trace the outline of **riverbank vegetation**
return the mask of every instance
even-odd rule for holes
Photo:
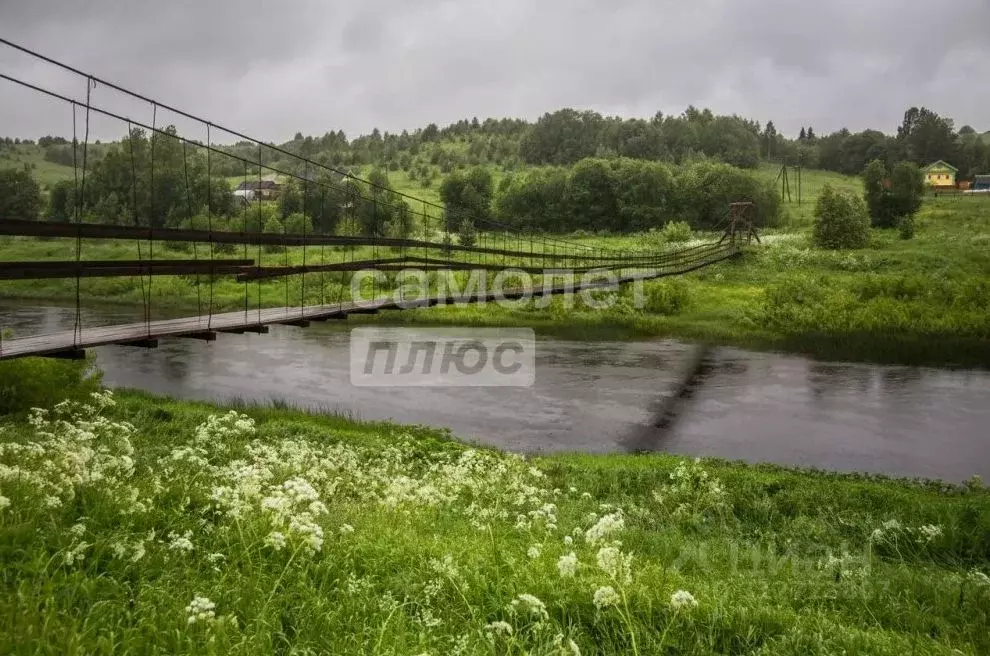
[[[736,653],[783,654],[977,654],[989,651],[986,611],[990,604],[990,494],[975,480],[962,486],[790,470],[665,455],[524,457],[462,445],[441,431],[352,421],[276,408],[222,408],[137,394],[95,393],[84,405],[70,404],[0,420],[0,608],[0,648],[5,653],[51,652],[270,653],[274,651],[391,654],[573,654]]]

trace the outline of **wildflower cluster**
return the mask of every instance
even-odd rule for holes
[[[669,482],[663,485],[653,493],[653,497],[663,512],[675,518],[686,517],[703,518],[712,514],[724,515],[728,509],[728,494],[720,480],[709,475],[702,465],[700,459],[696,458],[693,462],[682,461],[668,476]]]
[[[870,536],[870,541],[877,546],[885,544],[894,545],[905,542],[919,546],[925,546],[931,544],[943,535],[943,529],[941,525],[935,525],[927,524],[914,527],[902,525],[897,519],[891,519],[886,521],[879,527],[873,530]]]
[[[32,409],[29,420],[35,438],[27,442],[0,442],[0,486],[8,495],[40,501],[45,507],[56,508],[71,500],[84,489],[100,496],[103,501],[132,512],[147,510],[146,504],[138,498],[138,490],[128,485],[134,473],[134,450],[131,440],[135,428],[127,422],[113,422],[100,413],[115,404],[111,391],[93,393],[90,403],[61,402],[51,410]],[[5,496],[3,506],[12,502]]]

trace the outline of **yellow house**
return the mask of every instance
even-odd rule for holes
[[[956,174],[958,169],[944,161],[940,160],[923,168],[926,183],[931,186],[936,187],[956,187]]]

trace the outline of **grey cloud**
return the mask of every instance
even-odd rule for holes
[[[357,3],[243,1],[227,3],[185,0],[168,2],[94,0],[74,3],[1,0],[0,35],[198,114],[266,139],[283,140],[298,131],[315,134],[342,127],[350,136],[377,128],[393,131],[474,116],[535,116],[566,105],[630,116],[680,112],[689,104],[774,122],[787,134],[811,123],[819,133],[841,127],[893,130],[906,106],[923,104],[981,129],[990,129],[990,29],[990,6],[983,0],[945,0],[934,13],[929,4],[888,0],[820,0],[812,4],[783,0],[697,0],[687,3],[647,0],[506,0],[496,3],[473,0],[367,0]],[[0,101],[0,131],[13,134],[65,133],[65,110],[41,103]],[[0,71],[50,82],[54,74],[0,49]]]

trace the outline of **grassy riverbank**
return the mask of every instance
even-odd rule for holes
[[[113,406],[109,398],[35,422],[3,420],[0,489],[0,649],[5,653],[255,653],[476,654],[761,653],[979,654],[990,650],[986,628],[990,594],[990,493],[978,487],[957,487],[709,461],[692,462],[673,456],[555,456],[525,460],[495,451],[470,449],[436,430],[354,422],[288,410],[241,408],[242,415],[205,404],[172,401],[135,393],[119,393]]]
[[[572,306],[558,297],[545,308],[539,303],[452,307],[387,313],[357,320],[396,323],[491,325],[526,325],[564,337],[617,339],[662,336],[806,353],[821,358],[903,363],[990,367],[990,203],[986,199],[957,197],[927,200],[918,218],[916,238],[902,241],[895,231],[873,231],[869,248],[856,251],[824,251],[811,248],[808,228],[810,201],[791,209],[789,228],[764,235],[764,245],[751,247],[747,255],[679,278],[646,283],[644,308],[637,309],[632,289],[626,289],[608,309],[589,309],[579,300]],[[149,293],[153,310],[175,313],[206,313],[212,292],[214,311],[239,309],[249,307],[348,300],[350,293],[348,282],[334,275],[311,274],[244,286],[229,277],[217,279],[211,291],[206,278],[184,277],[155,278],[149,289],[140,278],[83,279],[79,292],[84,301],[108,301],[140,305]],[[75,280],[0,281],[0,297],[64,301],[75,300]],[[4,260],[75,259],[72,240],[48,241],[9,239],[2,246]],[[135,243],[106,242],[84,244],[85,259],[122,259],[139,257]],[[574,241],[614,248],[647,247],[646,238],[573,236]],[[300,248],[286,253],[260,253],[265,264],[302,263]],[[156,257],[191,257],[192,251],[156,250]],[[350,259],[374,256],[372,249],[346,255]],[[308,262],[320,261],[315,249],[308,251]]]

